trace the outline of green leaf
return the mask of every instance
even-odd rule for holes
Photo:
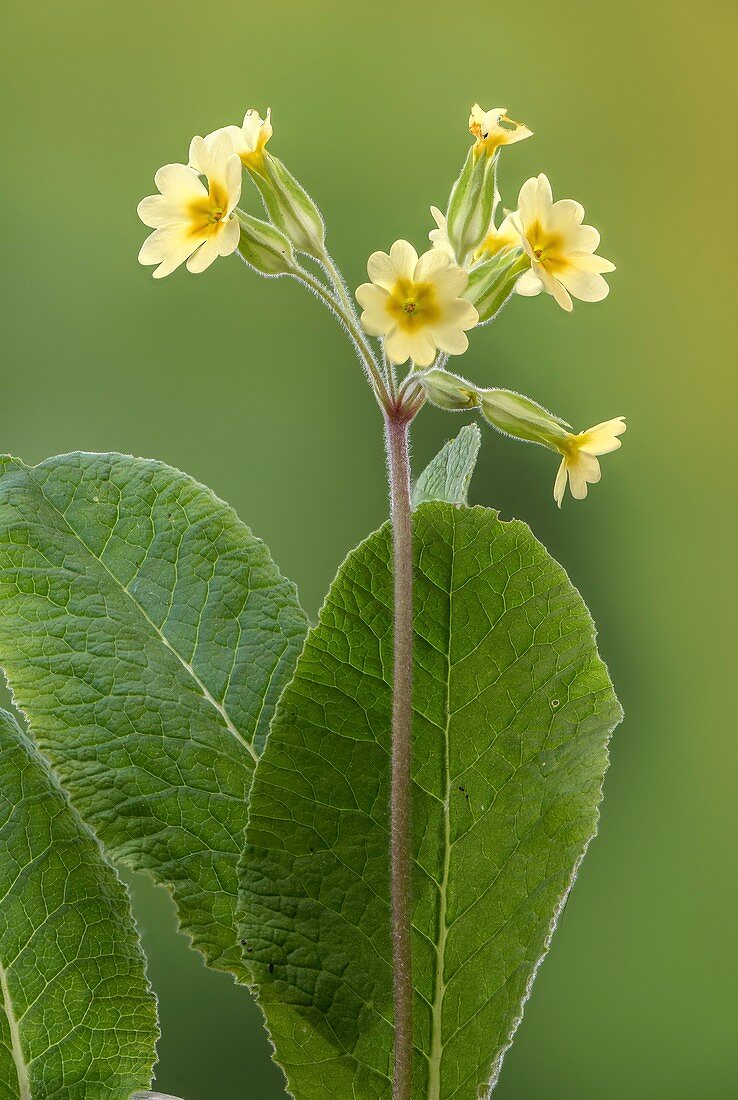
[[[0,460],[0,659],[19,707],[27,714],[36,739],[55,767],[78,810],[117,862],[148,871],[174,893],[182,926],[211,965],[245,976],[235,932],[237,873],[253,771],[279,694],[291,675],[308,626],[293,586],[279,574],[265,547],[224,503],[188,476],[158,462],[117,455],[70,454],[30,468],[13,459]]]
[[[124,885],[103,857],[97,842],[70,806],[47,765],[9,714],[0,710],[0,1054],[0,1095],[3,1100],[127,1100],[133,1090],[151,1084],[157,1036],[156,1003],[146,978],[144,961]]]
[[[477,424],[471,424],[463,427],[455,438],[447,442],[420,475],[413,489],[412,498],[413,507],[417,508],[420,504],[431,501],[445,501],[451,504],[466,505],[469,485],[475,469],[481,442],[481,433]]]
[[[425,504],[415,514],[415,702],[413,776],[413,951],[416,994],[414,1100],[478,1100],[494,1082],[587,844],[595,833],[610,732],[622,716],[605,668],[597,654],[592,620],[565,573],[521,522],[502,522],[490,510]],[[242,877],[243,935],[276,1051],[298,1100],[389,1099],[392,1043],[389,846],[392,608],[391,531],[386,525],[350,555],[337,576],[276,713],[254,784]]]

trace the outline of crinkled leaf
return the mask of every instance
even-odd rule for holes
[[[245,975],[235,937],[237,873],[253,770],[278,696],[291,674],[307,628],[293,585],[280,576],[265,547],[224,503],[193,479],[161,463],[118,455],[70,454],[30,468],[13,459],[0,460],[0,658],[17,702],[28,716],[38,743],[54,764],[75,805],[116,861],[147,871],[173,891],[183,929],[212,965]]]
[[[478,1100],[494,1081],[578,866],[596,827],[609,735],[622,714],[596,648],[591,617],[565,573],[521,522],[502,522],[489,510],[426,503],[415,514],[415,685],[413,821],[413,949],[416,995],[413,1100]],[[389,813],[392,632],[391,530],[386,525],[350,555],[339,573],[276,712],[254,784],[242,877],[243,935],[278,1058],[298,1100],[388,1099],[391,1093],[392,1016],[389,875]]]
[[[48,766],[9,714],[0,710],[0,1014],[0,1097],[4,1100],[127,1100],[133,1090],[151,1084],[157,1035],[156,1004],[146,979],[144,960],[131,915],[127,893],[96,841],[67,801]]]
[[[414,508],[425,502],[436,501],[445,501],[451,504],[466,505],[468,491],[477,461],[481,440],[479,425],[471,424],[463,427],[455,438],[447,442],[419,476],[413,490],[412,501]]]

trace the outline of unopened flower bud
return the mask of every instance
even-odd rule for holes
[[[304,189],[278,158],[265,151],[260,169],[254,171],[248,166],[252,178],[258,187],[271,220],[289,239],[297,250],[318,259],[323,255],[325,231],[323,220],[318,208]]]
[[[555,450],[559,449],[557,442],[568,437],[571,426],[534,401],[513,391],[501,389],[485,389],[479,391],[481,410],[486,420],[501,432],[518,439],[542,444]]]
[[[243,213],[239,213],[240,237],[238,251],[244,261],[260,273],[269,276],[287,274],[297,269],[292,245],[283,232],[272,224]]]
[[[416,374],[413,379],[422,386],[429,401],[435,406],[445,410],[457,411],[479,407],[479,394],[475,386],[461,377],[440,369],[432,369],[425,372]]]
[[[452,190],[447,213],[447,226],[448,236],[458,263],[463,266],[467,258],[482,242],[492,219],[495,196],[495,181],[497,157],[475,157],[473,146],[469,151],[461,173]]]

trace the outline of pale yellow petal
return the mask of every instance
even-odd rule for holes
[[[392,327],[393,322],[387,310],[388,294],[385,290],[371,283],[367,283],[360,286],[355,293],[356,298],[364,311],[361,316],[361,323],[368,335],[379,336],[383,335]]]
[[[245,113],[242,130],[243,141],[247,151],[251,153],[264,146],[272,135],[271,114],[270,108],[266,111],[266,118],[262,119],[258,110],[251,108]]]
[[[569,254],[568,258],[573,265],[584,271],[595,273],[608,273],[616,270],[615,264],[601,256],[587,252],[574,251]]]
[[[437,249],[432,249],[425,253],[419,260],[415,268],[413,279],[415,283],[433,282],[437,295],[441,300],[458,298],[467,287],[468,277],[465,271],[450,260],[446,253]]]
[[[225,184],[228,197],[228,202],[226,210],[226,214],[230,214],[238,203],[241,195],[242,177],[242,165],[239,156],[231,153],[226,161],[225,170]]]
[[[411,352],[411,345],[406,336],[397,326],[393,326],[385,333],[385,351],[389,360],[398,365],[405,363],[410,358]]]
[[[184,221],[187,217],[186,210],[181,203],[175,202],[159,193],[158,195],[149,196],[141,200],[137,207],[138,216],[144,224],[152,228],[158,228]]]
[[[238,247],[240,240],[240,225],[237,217],[233,216],[221,222],[221,230],[217,237],[218,255],[222,257],[232,254]]]
[[[522,224],[523,230],[535,220],[537,216],[537,197],[538,187],[536,177],[530,177],[522,186],[519,193],[518,202],[518,213]]]
[[[559,279],[549,274],[542,265],[537,265],[536,271],[543,285],[543,289],[552,296],[559,306],[567,312],[571,312],[573,308],[573,304],[570,296],[568,292],[559,280]]]
[[[573,232],[571,236],[571,247],[576,251],[594,253],[600,244],[600,233],[595,227],[588,225],[579,225]]]
[[[541,293],[544,288],[541,280],[533,269],[529,269],[521,274],[515,285],[515,291],[522,296],[535,296]]]
[[[166,239],[163,235],[161,230],[158,230],[148,236],[142,245],[138,255],[139,262],[143,265],[159,264],[167,254]]]
[[[415,266],[412,276],[414,282],[424,282],[432,280],[435,281],[436,275],[451,268],[448,258],[445,254],[435,249],[432,249],[425,252],[418,260]]]
[[[168,199],[174,202],[187,202],[202,196],[207,192],[196,172],[191,168],[182,164],[167,164],[158,170],[155,176],[155,183],[159,191]]]
[[[436,348],[450,355],[461,355],[468,349],[469,342],[465,332],[453,325],[438,325],[429,330]]]
[[[218,243],[216,238],[211,238],[206,241],[191,255],[187,261],[187,270],[195,274],[201,273],[207,269],[218,256]]]
[[[387,291],[391,291],[397,281],[397,274],[394,263],[388,254],[378,250],[370,256],[367,265],[367,272],[372,282]]]
[[[228,125],[217,130],[208,135],[205,139],[207,145],[212,146],[217,141],[221,139],[221,135],[225,136],[230,146],[232,152],[238,155],[245,149],[244,135],[241,127],[234,125]]]
[[[568,469],[570,491],[573,498],[578,500],[585,499],[588,491],[587,482],[580,469],[569,466]]]
[[[586,454],[597,456],[613,452],[621,447],[621,441],[618,437],[624,433],[627,427],[624,417],[618,417],[594,426],[581,434],[582,442],[579,449]]]
[[[556,275],[559,281],[571,295],[581,301],[590,302],[602,301],[609,293],[609,286],[605,279],[600,274],[582,270],[570,266]]]
[[[180,256],[176,267],[197,247],[199,241],[192,241],[184,226],[168,226],[155,230],[144,242],[139,253],[139,262],[145,265],[159,264],[166,261],[173,256]]]
[[[574,200],[568,199],[561,199],[553,203],[548,214],[547,225],[550,229],[568,233],[580,228],[585,212],[582,205]]]
[[[435,358],[437,349],[434,341],[430,333],[426,328],[409,334],[411,339],[410,346],[410,355],[417,367],[424,368],[430,366]]]
[[[567,460],[565,456],[562,459],[558,469],[554,484],[553,495],[558,507],[561,508],[562,502],[565,492],[567,480]]]
[[[548,219],[553,203],[553,198],[551,185],[549,179],[545,174],[541,173],[537,178],[536,183],[536,201],[537,213],[540,218],[545,221]]]
[[[180,232],[171,234],[166,241],[161,242],[163,255],[161,262],[153,273],[153,277],[159,279],[166,277],[183,264],[196,248],[200,242],[184,235]],[[159,230],[163,234],[169,234],[170,230]]]
[[[464,299],[458,298],[443,305],[442,316],[438,327],[446,327],[450,326],[461,329],[472,329],[478,324],[479,318],[478,312],[472,304]]]
[[[396,278],[403,277],[412,280],[415,269],[418,262],[418,254],[412,245],[408,242],[402,239],[395,242],[391,247],[389,255],[395,270]]]

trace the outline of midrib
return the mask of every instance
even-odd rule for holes
[[[215,699],[193,668],[172,645],[163,633],[147,613],[143,606],[137,601],[128,588],[119,581],[102,560],[95,554],[69,522],[66,517],[46,495],[42,487],[33,477],[29,468],[29,478],[35,484],[43,498],[60,518],[73,536],[96,563],[98,563],[118,588],[123,591],[144,619],[155,632],[164,645],[176,658],[198,686],[203,696],[215,709],[220,715],[228,730],[233,736],[250,754],[254,764],[258,763],[258,755],[252,745],[240,733],[231,720],[224,706]]]
[[[27,1066],[24,1057],[20,1039],[20,1032],[9,990],[6,971],[0,962],[0,990],[3,1005],[10,1032],[12,1056],[17,1075],[19,1090],[19,1100],[32,1100]]]
[[[451,785],[449,745],[451,677],[451,660],[450,645],[452,633],[451,615],[454,569],[454,555],[452,547],[449,587],[449,640],[447,662],[446,707],[446,719],[443,744],[444,752],[444,793],[443,804],[444,826],[444,849],[443,868],[439,891],[438,926],[439,930],[437,942],[434,998],[432,1007],[431,1036],[428,1075],[428,1100],[441,1100],[441,1077],[443,1006],[446,988],[444,973],[445,969],[445,952],[448,934],[447,919],[447,898],[451,849],[451,834],[450,811]]]

